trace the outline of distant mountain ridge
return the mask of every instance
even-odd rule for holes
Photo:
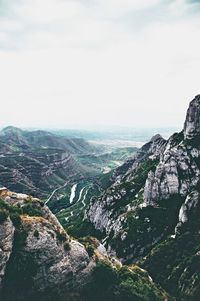
[[[75,159],[74,155],[91,154],[97,149],[82,139],[61,137],[45,131],[25,131],[15,127],[10,126],[3,129],[0,133],[0,184],[9,188],[9,189],[30,194],[44,198],[48,196],[52,190],[63,185],[68,181],[80,179],[87,175],[86,169]]]
[[[36,148],[45,148],[45,147],[65,150],[71,154],[81,154],[90,153],[95,151],[95,147],[83,139],[81,138],[67,138],[62,136],[56,135],[46,131],[40,130],[30,131],[22,130],[18,128],[12,126],[8,126],[0,131],[0,140],[1,144],[5,144],[9,147],[14,150],[20,150]],[[0,150],[1,152],[1,147]]]
[[[123,163],[123,159],[135,152],[136,148],[115,148],[111,151],[107,150],[105,146],[96,146],[81,138],[69,138],[41,130],[27,131],[11,126],[9,126],[0,131],[0,184],[7,187],[12,190],[29,194],[42,198],[47,198],[57,187],[64,188],[66,183],[70,184],[85,178],[92,178],[103,172],[103,170],[109,170],[120,164],[119,161]],[[66,189],[58,191],[56,199],[64,198],[63,203],[66,203],[68,196]]]

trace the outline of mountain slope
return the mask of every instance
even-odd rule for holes
[[[67,182],[78,180],[91,173],[88,169],[84,167],[76,160],[75,155],[81,155],[94,152],[94,147],[82,139],[68,139],[64,137],[60,137],[45,131],[33,131],[31,132],[12,127],[7,127],[0,132],[0,181],[1,185],[6,186],[14,191],[28,193],[39,197],[46,198],[55,189],[62,186]]]
[[[84,139],[78,138],[68,138],[50,133],[50,132],[39,130],[31,131],[27,131],[11,126],[4,128],[0,133],[0,137],[1,143],[5,143],[8,146],[14,150],[18,150],[18,151],[26,149],[49,148],[61,149],[71,154],[83,154],[95,152],[96,148],[94,146],[88,143]]]
[[[165,292],[152,282],[146,271],[145,271],[136,266],[131,268],[125,267],[122,268],[119,262],[115,259],[112,263],[109,259],[103,247],[98,241],[93,238],[88,238],[83,241],[85,246],[69,237],[50,210],[40,200],[24,194],[19,194],[9,191],[5,188],[0,188],[0,195],[1,196],[0,205],[0,299],[6,301],[23,301],[27,300],[34,301],[38,300],[47,301],[90,301],[95,300],[100,301],[104,300],[111,301],[126,301],[130,300],[143,301],[147,300],[152,301],[159,301],[170,300]]]
[[[101,196],[91,201],[86,217],[94,226],[104,234],[106,247],[111,254],[116,254],[123,262],[130,263],[140,260],[144,257],[142,264],[159,283],[179,300],[200,300],[199,251],[199,239],[200,227],[199,223],[200,211],[200,111],[200,96],[198,95],[191,102],[188,109],[183,131],[172,135],[167,142],[160,137],[154,137],[150,143],[156,146],[152,147],[148,143],[136,155],[134,159],[126,163],[116,170],[113,182]],[[141,151],[144,155],[140,156]]]
[[[56,201],[62,197],[64,198],[63,203],[67,200],[68,194],[65,188],[67,183],[70,185],[82,179],[94,177],[100,173],[104,168],[110,170],[122,161],[122,157],[127,156],[131,153],[134,148],[121,149],[108,153],[101,147],[94,146],[83,139],[77,138],[68,138],[50,133],[45,131],[25,131],[11,126],[3,129],[0,133],[0,184],[14,191],[27,193],[38,197],[45,198],[51,195],[54,190],[60,187],[55,196],[51,198]]]

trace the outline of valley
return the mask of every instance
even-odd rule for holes
[[[199,290],[200,286],[199,275],[199,245],[197,241],[199,236],[199,208],[200,200],[199,195],[200,167],[199,162],[200,148],[200,95],[196,97],[189,105],[183,131],[173,134],[169,139],[165,139],[160,135],[156,135],[139,149],[135,155],[125,160],[125,162],[111,171],[96,178],[95,182],[77,182],[72,205],[62,211],[50,207],[70,235],[79,239],[89,236],[95,236],[101,241],[110,256],[116,256],[124,264],[129,265],[136,264],[150,272],[150,276],[176,300],[183,300],[198,301],[200,297]]]
[[[182,132],[173,133],[169,138],[164,138],[158,133],[138,149],[124,144],[124,148],[113,145],[87,142],[82,138],[73,138],[48,132],[30,132],[10,127],[0,132],[1,145],[0,166],[0,184],[0,230],[4,241],[10,241],[7,249],[0,242],[2,265],[0,269],[4,301],[15,301],[11,288],[17,291],[20,297],[16,301],[23,301],[31,295],[33,301],[37,300],[37,296],[46,301],[53,301],[54,296],[60,301],[94,301],[105,301],[198,301],[200,297],[200,276],[199,272],[200,262],[199,227],[200,211],[200,96],[198,95],[190,102]],[[17,270],[23,275],[17,282]],[[24,280],[29,290],[21,286]],[[27,268],[31,273],[26,273]]]
[[[94,145],[81,138],[72,138],[61,136],[48,132],[39,130],[31,131],[23,130],[11,126],[3,129],[0,133],[0,184],[18,192],[23,192],[45,199],[62,198],[63,189],[68,182],[69,185],[75,181],[88,178],[92,179],[104,172],[108,172],[123,162],[124,159],[133,154],[137,149],[134,147],[115,148],[109,149],[103,145],[99,146]],[[68,196],[69,192],[67,191],[63,194]]]

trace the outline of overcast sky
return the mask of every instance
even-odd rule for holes
[[[181,128],[184,121],[189,102],[196,94],[200,93],[200,1],[177,0],[23,0],[0,0],[0,93],[1,111],[0,126],[14,125],[24,127],[81,127],[111,125],[138,127],[167,127],[176,126]]]

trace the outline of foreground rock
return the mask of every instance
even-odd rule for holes
[[[111,301],[119,301],[132,300],[151,301],[161,301],[168,300],[168,295],[156,285],[145,271],[136,266],[132,267],[122,267],[121,263],[115,258],[109,258],[105,249],[98,240],[92,237],[86,237],[81,239],[83,244],[70,238],[55,217],[50,211],[39,199],[33,198],[27,195],[14,193],[9,191],[5,188],[0,188],[0,300],[9,301],[56,301],[100,301],[104,300]]]
[[[87,173],[81,164],[76,160],[76,156],[95,152],[95,148],[84,140],[76,138],[68,138],[60,136],[44,131],[26,131],[13,127],[8,127],[0,131],[0,184],[7,187],[13,191],[27,193],[42,198],[47,198],[53,190],[64,185],[67,182],[81,180]]]
[[[22,300],[40,298],[44,298],[56,296],[62,298],[68,293],[78,292],[85,284],[89,282],[92,271],[95,265],[95,263],[89,256],[83,245],[76,241],[71,240],[50,210],[38,200],[25,195],[13,193],[5,190],[1,192],[0,231],[0,263],[0,274],[1,296],[3,296],[3,300]]]

